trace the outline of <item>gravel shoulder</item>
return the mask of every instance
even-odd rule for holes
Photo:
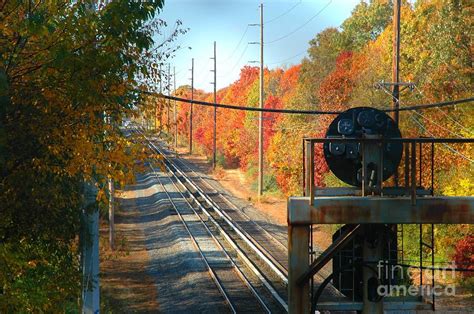
[[[163,191],[151,174],[138,174],[136,184],[127,187],[118,193],[118,202],[121,206],[116,215],[117,240],[124,245],[114,254],[101,254],[109,257],[100,262],[102,275],[101,288],[107,299],[108,303],[112,303],[112,312],[129,313],[155,313],[159,312],[172,313],[183,312],[216,313],[227,312],[227,307],[206,268],[199,254],[192,244],[190,238]],[[103,232],[106,239],[106,225]]]
[[[108,225],[104,225],[101,229],[101,291],[107,312],[118,313],[156,313],[159,305],[157,299],[156,286],[155,282],[148,272],[147,268],[149,264],[150,258],[145,246],[145,236],[142,227],[139,222],[139,212],[136,205],[133,191],[125,191],[119,194],[119,205],[116,211],[115,219],[116,235],[116,251],[110,251],[108,243]]]

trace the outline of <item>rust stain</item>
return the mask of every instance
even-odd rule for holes
[[[311,221],[318,223],[330,223],[341,222],[348,223],[360,221],[370,222],[372,220],[375,222],[383,222],[384,218],[391,221],[396,220],[402,221],[406,223],[421,221],[440,223],[451,223],[455,222],[464,223],[474,223],[474,212],[472,209],[472,201],[444,198],[446,199],[437,199],[428,203],[423,203],[421,198],[416,211],[404,202],[398,204],[393,202],[385,204],[382,202],[366,203],[358,205],[351,205],[346,201],[340,206],[336,199],[332,205],[321,205],[311,210]],[[376,213],[376,218],[373,213]]]

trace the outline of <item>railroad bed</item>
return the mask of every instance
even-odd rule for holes
[[[179,207],[173,204],[193,238],[193,233],[191,229],[196,230],[195,235],[205,235],[209,238],[200,247],[198,239],[195,245],[197,249],[204,248],[200,250],[203,260],[207,262],[210,273],[230,307],[231,311],[247,311],[257,312],[261,311],[280,312],[287,312],[287,271],[288,267],[287,248],[287,233],[275,232],[265,221],[255,220],[250,217],[237,205],[231,200],[231,196],[218,187],[213,186],[213,180],[194,169],[193,165],[178,157],[174,152],[169,150],[158,140],[145,137],[148,146],[163,156],[168,178],[158,179],[173,183],[174,189],[172,193],[180,195]],[[233,270],[219,276],[220,270],[212,270],[216,257],[219,262],[225,261]],[[342,296],[333,286],[329,285],[324,291],[323,296]],[[227,293],[238,289],[247,290],[241,296],[233,297]],[[218,247],[221,253],[218,257],[206,254],[206,248],[212,246],[212,252],[217,252]],[[319,273],[315,278],[315,285],[324,280]],[[247,309],[240,305],[252,302],[253,307]],[[186,208],[184,215],[179,212],[184,203]],[[220,280],[221,276],[230,280]],[[236,299],[234,307],[232,299]],[[237,277],[241,280],[239,284]]]
[[[264,312],[281,313],[286,312],[286,296],[280,297],[279,293],[287,293],[285,284],[280,282],[279,292],[274,288],[275,283],[271,282],[251,261],[255,257],[245,253],[239,248],[243,245],[233,240],[237,236],[229,234],[231,230],[224,226],[214,212],[203,206],[169,168],[166,173],[161,172],[149,162],[149,166],[157,184],[166,192],[166,200],[184,225],[193,243],[217,288],[226,302],[231,312],[246,312],[259,313]],[[151,141],[149,146],[153,147]],[[160,202],[165,198],[162,196]]]

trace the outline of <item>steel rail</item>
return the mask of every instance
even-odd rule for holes
[[[197,205],[205,214],[215,226],[241,258],[244,262],[262,282],[270,293],[286,311],[288,311],[288,307],[287,303],[279,294],[258,268],[248,257],[231,237],[213,217],[211,213],[205,208],[193,193],[178,177],[173,170],[169,167],[167,163],[164,163],[167,170],[175,177],[177,182],[186,190],[188,191],[191,198],[195,201]],[[226,221],[231,228],[255,251],[256,247],[252,247],[252,243],[248,243],[246,239],[236,230],[231,222]],[[160,150],[141,132],[142,136],[149,142],[150,146],[158,152],[160,152]],[[219,210],[213,205],[208,203],[215,212],[219,213]],[[287,285],[287,277],[285,276],[283,281]],[[189,180],[186,176],[181,176],[188,182]],[[202,193],[198,190],[198,194],[203,197]],[[268,266],[271,266],[267,263],[270,261],[265,261]],[[168,159],[164,156],[163,154],[163,159]],[[186,203],[191,204],[188,202],[186,198]],[[189,183],[193,186],[192,182]],[[170,165],[172,164],[168,161]]]
[[[194,183],[177,167],[172,163],[169,160],[157,146],[150,142],[150,143],[157,152],[161,154],[166,162],[175,169],[174,173],[175,172],[179,173],[182,178],[188,183],[215,212],[232,228],[246,244],[250,246],[255,253],[271,268],[282,281],[286,284],[288,283],[287,272],[284,272],[260,249],[255,244],[246,233],[241,231],[239,227],[235,224],[229,218],[226,213],[222,212],[217,204],[205,193]]]
[[[267,313],[272,313],[268,308],[265,303],[253,287],[250,282],[242,272],[230,255],[229,255],[227,251],[217,239],[214,235],[200,216],[189,202],[185,196],[180,190],[173,180],[169,178],[171,182],[178,192],[188,205],[189,207],[197,217],[213,240],[218,248],[220,248],[226,257],[230,262],[237,274],[263,307]],[[154,174],[158,181],[160,180],[156,174],[154,169]],[[165,188],[162,182],[160,183],[165,190]]]
[[[186,164],[182,159],[176,156],[174,160],[179,162],[180,164],[184,166],[192,172],[194,173],[194,176],[199,178],[202,182],[215,191],[214,194],[222,199],[240,215],[244,217],[246,221],[251,223],[255,226],[261,230],[277,244],[281,247],[286,251],[288,247],[280,241],[266,229],[258,223],[252,220],[250,216],[244,212],[235,204],[228,198],[226,194],[220,192],[216,189],[208,182],[207,182],[203,176],[198,174],[191,166]]]
[[[259,271],[257,267],[240,248],[234,240],[230,236],[214,218],[205,208],[186,186],[174,175],[170,169],[166,166],[169,172],[175,177],[177,182],[186,190],[199,208],[209,219],[215,226],[224,237],[231,247],[236,251],[239,256],[244,262],[254,273],[262,282],[272,295],[280,304],[288,312],[288,306],[287,304],[261,272]],[[189,204],[191,203],[188,200],[185,201]]]
[[[199,175],[189,167],[188,168],[196,174],[196,177],[209,186],[214,190],[213,194],[216,194],[208,197],[212,201],[216,207],[222,210],[222,214],[226,216],[229,220],[234,221],[236,227],[249,238],[249,240],[253,242],[258,249],[266,253],[267,257],[271,260],[274,265],[279,268],[281,273],[287,274],[287,270],[273,255],[268,249],[264,247],[251,235],[240,226],[238,222],[237,222],[222,208],[211,198],[214,196],[221,197],[226,202],[234,206],[238,211],[238,212],[247,217],[248,221],[253,223],[265,233],[268,234],[271,239],[280,246],[286,251],[287,247],[285,246],[266,230],[255,222],[246,214],[240,211],[240,209],[224,197],[224,196],[208,183],[206,182],[202,176]],[[180,160],[176,158],[174,159],[180,161],[183,165],[184,163]],[[206,194],[202,188],[201,190],[202,193]],[[173,164],[174,168],[177,168],[175,164]],[[159,152],[163,155],[163,151]],[[168,158],[168,162],[170,162]]]
[[[213,194],[218,197],[222,198],[223,200],[237,211],[237,215],[241,215],[248,220],[246,222],[252,223],[270,237],[275,243],[283,248],[286,253],[287,249],[287,245],[284,244],[269,232],[266,228],[262,226],[258,223],[253,220],[235,204],[227,198],[226,194],[220,192],[216,189],[208,182],[205,177],[199,174],[193,169],[192,165],[189,165],[183,160],[177,156],[173,157],[173,152],[170,152],[169,155],[174,158],[173,160],[177,161],[188,169],[193,173],[193,178],[195,177],[199,178],[202,182],[215,191]],[[256,245],[268,254],[276,263],[281,265],[283,272],[287,272],[287,269],[277,261],[277,259],[272,255],[271,251],[260,245],[258,241],[250,235],[249,235]],[[313,252],[321,254],[323,251],[319,249],[315,251],[313,247]],[[316,275],[322,280],[324,280],[324,276],[320,274]],[[240,223],[236,222],[237,226]],[[229,219],[233,220],[231,216]],[[169,151],[169,147],[167,150]],[[225,209],[222,210],[225,211]]]
[[[168,192],[165,188],[163,184],[160,180],[156,175],[154,168],[150,164],[150,167],[153,171],[154,175],[158,182],[162,187],[168,198],[171,204],[181,221],[186,230],[189,235],[193,245],[199,253],[201,258],[203,261],[218,289],[231,309],[232,313],[237,313],[235,308],[221,283],[218,278],[215,272],[212,268],[196,240],[194,236],[189,229],[188,225],[185,220],[182,216]]]

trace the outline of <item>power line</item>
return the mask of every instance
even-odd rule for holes
[[[219,75],[219,77],[222,77],[228,74],[229,73],[233,72],[238,65],[241,60],[245,54],[249,46],[249,44],[247,44],[242,52],[240,56],[232,67],[230,71],[226,71],[223,75]]]
[[[198,70],[196,76],[195,74],[195,78],[199,78],[204,80],[205,78],[206,80],[209,75],[209,71],[207,71],[209,63],[210,63],[210,59],[207,59],[206,63]],[[203,75],[204,73],[204,77]]]
[[[474,161],[474,160],[468,157],[455,149],[446,143],[442,143],[447,149],[454,153],[471,162],[472,164]],[[426,129],[418,120],[414,118],[413,113],[410,117],[420,128],[430,135],[430,136],[435,137],[435,135]]]
[[[280,61],[276,62],[267,63],[267,65],[279,64],[293,59],[306,53],[306,50],[297,54]]]
[[[228,109],[248,111],[267,112],[273,113],[294,114],[323,115],[335,115],[341,113],[345,111],[334,111],[312,110],[279,109],[269,108],[262,108],[238,106],[217,103],[213,103],[202,101],[196,100],[192,101],[188,99],[172,96],[168,96],[155,93],[151,92],[142,92],[148,94],[153,94],[159,97],[167,99],[176,100],[181,102],[197,104],[198,105]],[[421,110],[439,107],[443,107],[464,104],[466,104],[474,101],[474,97],[469,98],[461,99],[456,100],[436,103],[427,104],[423,104],[401,108],[397,109],[400,111],[404,111]],[[384,109],[383,112],[392,112],[396,109]]]
[[[295,33],[304,27],[308,24],[326,9],[332,2],[332,0],[330,0],[325,6],[309,19],[304,23],[292,31],[283,36],[271,41],[265,43],[268,44],[270,44],[279,41],[288,37]]]
[[[276,20],[284,16],[290,12],[295,8],[303,2],[300,0],[299,2],[294,5],[293,6],[283,13],[265,22],[265,24],[267,24],[271,23]]]
[[[416,111],[413,111],[413,113],[414,113],[421,117],[427,121],[448,132],[449,133],[458,137],[463,137],[463,136],[449,129],[434,121],[426,117],[420,113]],[[438,109],[440,110],[439,107]]]
[[[238,43],[235,47],[232,52],[226,60],[226,61],[231,59],[240,46],[240,45],[242,42],[244,38],[244,37],[248,31],[250,26],[248,24]]]
[[[464,126],[458,121],[453,118],[448,114],[443,111],[439,108],[437,108],[438,110],[439,111],[445,116],[459,127],[471,134],[473,132]],[[427,98],[423,93],[418,87],[417,85],[414,85],[415,88],[420,95],[421,96],[424,98]]]
[[[441,102],[429,104],[424,104],[422,109],[433,108],[439,108],[443,107],[450,106],[462,103],[466,103],[474,101],[474,97],[470,97],[468,98],[450,101]],[[418,106],[407,106],[409,107],[399,108],[398,111],[417,110],[416,107]],[[395,98],[392,94],[387,92],[386,90],[382,88],[382,92],[383,91],[395,99],[398,103],[399,99]],[[390,112],[395,110],[393,109],[391,110],[385,110],[386,112]]]

